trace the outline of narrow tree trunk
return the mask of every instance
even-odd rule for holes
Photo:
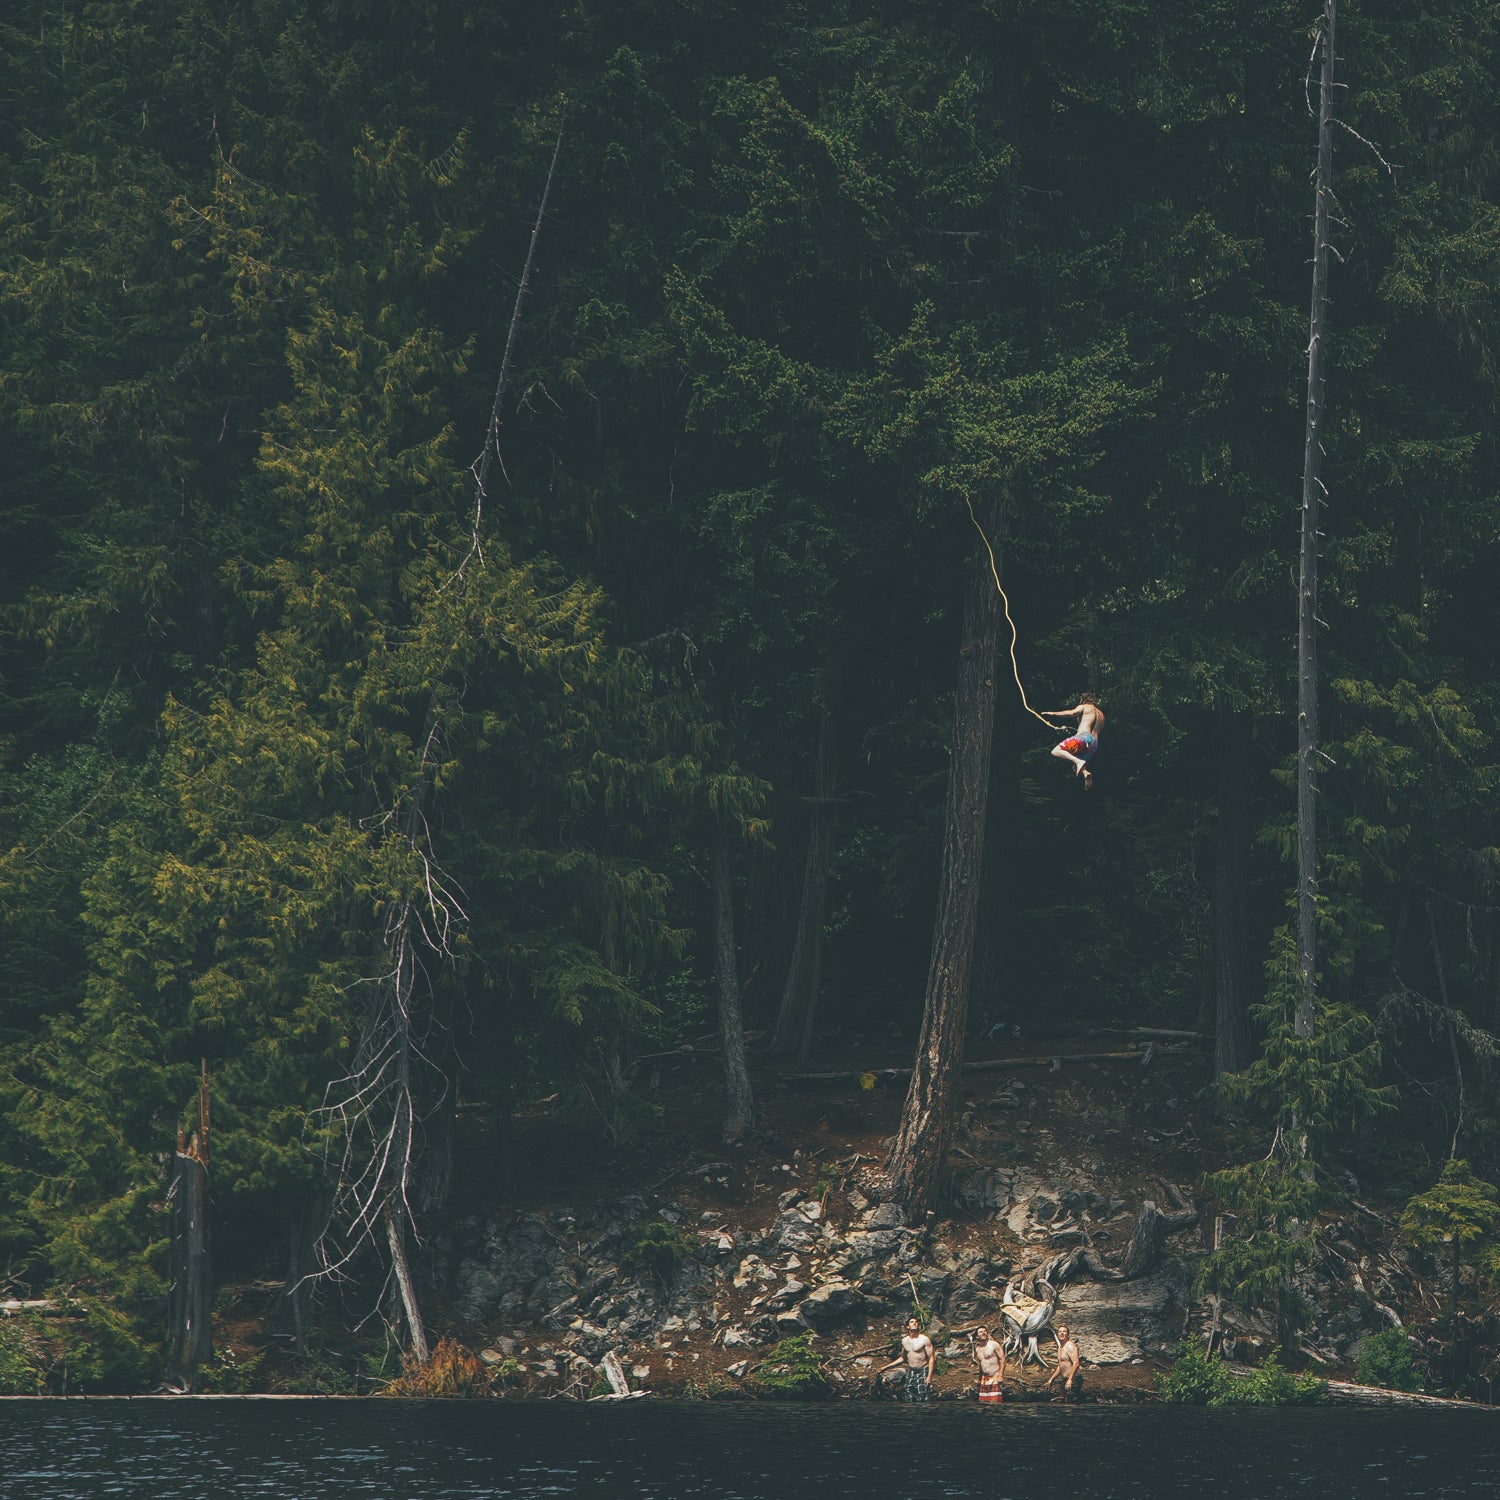
[[[1316,809],[1318,742],[1317,629],[1318,579],[1318,538],[1325,410],[1326,321],[1329,243],[1328,236],[1333,167],[1333,108],[1336,0],[1324,0],[1310,327],[1299,575],[1298,640],[1297,899],[1297,962],[1300,996],[1294,1024],[1298,1037],[1312,1036],[1317,1005],[1317,872]]]
[[[825,674],[812,799],[809,811],[808,840],[795,940],[783,993],[768,1048],[773,1055],[783,1055],[796,1048],[801,1065],[808,1061],[821,981],[824,924],[836,809],[836,724],[832,699],[833,673]]]
[[[198,1368],[212,1354],[212,1279],[210,1240],[207,1211],[208,1170],[191,1149],[174,1152],[168,1196],[171,1212],[170,1264],[172,1280],[168,1298],[167,1372],[177,1380],[191,1386]]]
[[[1249,895],[1249,714],[1224,712],[1220,717],[1218,817],[1215,848],[1214,922],[1215,978],[1215,1077],[1242,1071],[1252,1059],[1248,1017],[1247,910]]]
[[[200,1366],[212,1353],[212,1305],[213,1295],[210,1230],[208,1218],[208,1185],[210,1118],[206,1061],[200,1073],[199,1130],[187,1141],[179,1130],[177,1148],[172,1158],[167,1196],[171,1214],[169,1262],[171,1281],[168,1297],[168,1334],[164,1356],[169,1375],[190,1387]]]
[[[1457,1098],[1455,1127],[1450,1145],[1449,1159],[1453,1160],[1457,1155],[1457,1148],[1464,1127],[1465,1081],[1457,1038],[1453,1007],[1449,998],[1437,927],[1431,904],[1424,901],[1440,1002],[1445,1010],[1447,1039],[1456,1082]]]
[[[754,1105],[746,1058],[734,921],[732,873],[728,833],[718,819],[713,826],[711,851],[716,975],[719,995],[718,1006],[726,1097],[723,1137],[725,1144],[736,1144],[753,1124]]]
[[[995,712],[1000,606],[982,546],[976,543],[967,572],[945,819],[944,850],[922,1025],[911,1081],[888,1170],[890,1195],[911,1210],[931,1209],[936,1204],[961,1067],[982,866]],[[989,507],[988,528],[994,530],[994,507]]]
[[[1006,984],[1020,900],[1016,863],[1012,857],[1020,838],[1020,757],[1023,746],[1033,744],[1018,693],[1006,689],[1008,678],[1002,665],[997,689],[998,701],[992,749],[979,905],[971,979],[971,1012],[981,1027],[1005,1018],[1009,999]]]
[[[411,1343],[411,1354],[420,1366],[428,1362],[430,1354],[424,1322],[410,1270],[406,1250],[402,1223],[387,1202],[384,1216],[391,1259],[401,1302],[408,1326]]]
[[[1213,891],[1213,877],[1216,871],[1217,849],[1206,837],[1195,836],[1192,841],[1192,867],[1195,887],[1200,890],[1209,889],[1206,913],[1201,923],[1197,972],[1198,1006],[1192,1029],[1202,1037],[1214,1035],[1217,1004],[1218,935],[1216,931],[1217,901]]]

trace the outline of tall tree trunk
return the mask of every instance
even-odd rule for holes
[[[981,1026],[1004,1019],[1009,1000],[1006,985],[1020,900],[1016,861],[1010,856],[1019,845],[1021,808],[1020,771],[1022,749],[1033,742],[1019,694],[1006,690],[1006,675],[1001,668],[992,750],[979,903],[970,988],[972,1010]]]
[[[1209,890],[1205,912],[1201,896],[1199,909],[1203,914],[1200,924],[1197,976],[1198,1006],[1192,1029],[1205,1037],[1214,1034],[1217,1005],[1217,965],[1218,935],[1216,930],[1217,902],[1212,890],[1212,877],[1216,868],[1217,850],[1205,836],[1195,835],[1191,842],[1193,878],[1197,891]]]
[[[1000,606],[982,545],[976,542],[967,573],[945,817],[944,850],[922,1026],[912,1077],[888,1170],[891,1197],[913,1210],[933,1208],[938,1195],[961,1066],[982,869],[995,712]],[[995,506],[984,519],[991,533],[995,525]]]
[[[775,1056],[797,1050],[800,1064],[808,1061],[821,981],[824,921],[836,810],[836,724],[833,702],[834,675],[831,669],[824,673],[824,701],[820,721],[801,898],[792,956],[768,1050]]]
[[[712,882],[714,921],[715,965],[719,997],[718,1006],[726,1097],[723,1137],[724,1144],[736,1144],[752,1126],[754,1117],[753,1098],[746,1057],[735,934],[732,873],[728,833],[721,820],[715,820],[711,837]]]
[[[1336,0],[1324,0],[1311,304],[1298,597],[1297,924],[1297,966],[1300,992],[1295,1021],[1296,1035],[1305,1038],[1312,1036],[1317,1005],[1317,865],[1316,820],[1318,713],[1317,653],[1318,547],[1325,405],[1326,323],[1329,244],[1328,236],[1333,167],[1333,100],[1336,41]]]
[[[169,1259],[171,1281],[168,1297],[168,1334],[164,1359],[170,1376],[191,1387],[199,1367],[212,1353],[212,1305],[213,1295],[210,1230],[208,1218],[208,1190],[210,1118],[206,1061],[200,1071],[199,1129],[188,1141],[179,1129],[177,1148],[172,1158],[167,1196],[171,1221]]]
[[[1248,1018],[1247,909],[1249,894],[1249,757],[1250,715],[1225,711],[1220,716],[1218,813],[1215,850],[1214,920],[1215,983],[1215,1077],[1242,1071],[1251,1061],[1251,1043]]]

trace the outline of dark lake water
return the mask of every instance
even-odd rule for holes
[[[864,1496],[893,1500],[1058,1498],[1062,1500],[1175,1500],[1179,1497],[1431,1497],[1500,1495],[1500,1413],[1480,1410],[1396,1412],[1349,1409],[1237,1412],[1161,1407],[1019,1407],[985,1412],[971,1406],[701,1404],[407,1403],[380,1401],[109,1401],[0,1401],[0,1495],[6,1500],[237,1500],[241,1497],[316,1500],[590,1496],[605,1500],[785,1500]]]

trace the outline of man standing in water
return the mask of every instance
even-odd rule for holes
[[[1075,766],[1075,775],[1082,776],[1085,791],[1092,790],[1093,778],[1087,764],[1097,749],[1105,717],[1092,693],[1084,693],[1078,704],[1067,710],[1047,712],[1044,717],[1062,719],[1077,718],[1079,722],[1075,733],[1055,746],[1051,752],[1052,756],[1072,762]]]
[[[914,1316],[907,1320],[906,1332],[901,1341],[903,1353],[880,1368],[876,1376],[905,1364],[905,1378],[903,1388],[903,1399],[908,1402],[919,1403],[930,1400],[930,1382],[936,1360],[936,1349],[926,1334],[922,1332],[920,1321]]]
[[[971,1348],[979,1367],[981,1376],[978,1388],[978,1399],[980,1403],[1000,1403],[1003,1399],[1003,1383],[1006,1366],[1006,1359],[1003,1347],[993,1339],[988,1328],[981,1326],[976,1331],[976,1340]]]
[[[1081,1393],[1082,1387],[1080,1351],[1067,1325],[1058,1325],[1057,1332],[1060,1344],[1058,1365],[1045,1384],[1050,1387],[1059,1374],[1064,1377],[1063,1400],[1069,1400]]]

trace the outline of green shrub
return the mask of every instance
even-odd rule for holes
[[[1417,1391],[1423,1382],[1416,1366],[1410,1339],[1403,1328],[1393,1327],[1373,1335],[1365,1340],[1360,1350],[1355,1376],[1360,1383],[1401,1391]]]
[[[1204,1346],[1195,1341],[1183,1341],[1174,1352],[1174,1361],[1170,1370],[1157,1376],[1157,1391],[1164,1401],[1173,1404],[1211,1405],[1223,1404],[1226,1391],[1233,1379],[1223,1361],[1217,1356],[1209,1354]]]
[[[256,1389],[265,1355],[262,1353],[241,1358],[230,1348],[215,1349],[214,1358],[198,1371],[198,1387],[202,1392],[212,1394],[246,1394]]]
[[[627,1242],[620,1256],[622,1268],[636,1274],[648,1274],[663,1282],[670,1281],[677,1269],[692,1257],[695,1247],[693,1239],[686,1231],[658,1220],[643,1223]]]
[[[1157,1389],[1164,1402],[1218,1407],[1252,1405],[1300,1405],[1318,1402],[1326,1395],[1327,1383],[1307,1374],[1299,1375],[1286,1371],[1274,1355],[1252,1371],[1242,1375],[1233,1373],[1219,1356],[1210,1354],[1197,1341],[1186,1341],[1176,1348],[1172,1369],[1157,1378]]]
[[[784,1339],[771,1349],[753,1373],[753,1385],[757,1393],[775,1399],[814,1399],[827,1394],[828,1387],[817,1356],[812,1349],[812,1332]]]
[[[34,1320],[30,1316],[0,1319],[0,1396],[36,1395],[40,1393],[43,1379]]]
[[[1262,1405],[1271,1406],[1316,1404],[1327,1395],[1327,1382],[1308,1374],[1295,1374],[1284,1369],[1274,1353],[1246,1376],[1230,1376],[1224,1395],[1214,1405]]]

